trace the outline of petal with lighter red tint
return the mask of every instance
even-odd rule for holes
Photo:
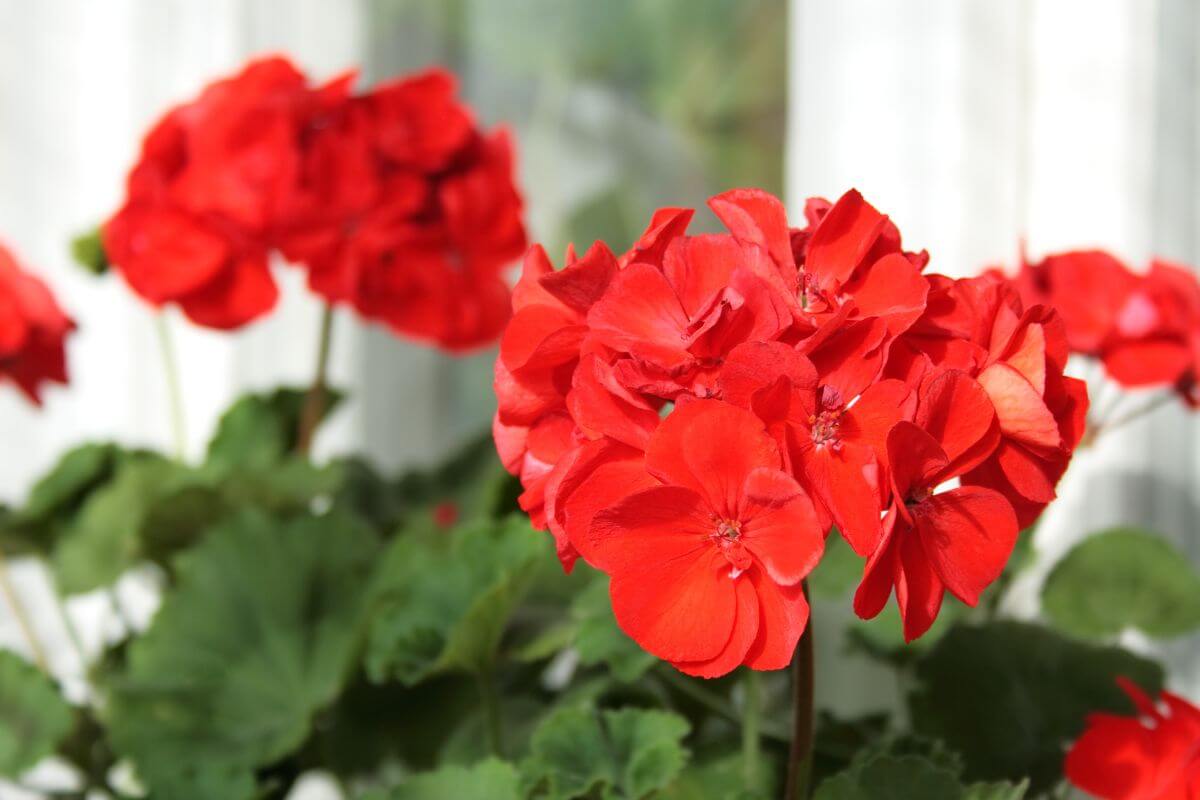
[[[1057,423],[1041,396],[1021,373],[1006,364],[998,363],[990,366],[979,375],[978,381],[991,399],[1001,430],[1005,435],[1028,444],[1045,448],[1058,448],[1062,442]]]
[[[972,486],[959,488],[929,497],[917,505],[913,512],[924,552],[945,585],[959,599],[971,606],[976,605],[982,591],[999,576],[1011,554],[1018,532],[1015,515],[1010,505],[1000,494],[985,488]]]

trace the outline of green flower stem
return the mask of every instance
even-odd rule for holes
[[[161,354],[168,397],[170,423],[173,441],[173,452],[176,460],[182,461],[186,454],[186,429],[182,394],[177,360],[166,314],[160,311],[155,316],[155,326]]]
[[[503,758],[503,723],[499,697],[494,669],[486,669],[477,675],[488,746],[491,754],[499,758]]]
[[[16,591],[8,569],[8,563],[2,551],[0,551],[0,589],[3,593],[8,604],[28,645],[35,663],[45,674],[50,675],[49,665],[47,655],[35,631],[27,612]]]
[[[762,695],[761,676],[757,671],[745,667],[742,679],[743,690],[742,739],[743,765],[745,787],[748,792],[753,792],[759,789],[761,784],[761,713]]]
[[[54,589],[55,605],[64,628],[80,662],[82,671],[87,673],[88,659],[79,630],[71,618],[66,604],[66,600],[55,584]]]
[[[296,451],[303,456],[309,453],[315,433],[325,410],[327,387],[327,372],[332,340],[334,312],[332,304],[326,304],[323,310],[320,326],[317,361],[314,379],[306,397],[300,420],[296,443]]]
[[[813,755],[814,731],[814,656],[813,623],[811,616],[800,640],[793,661],[794,698],[793,711],[793,731],[788,763],[788,772],[784,799],[789,800],[805,800],[809,797]],[[806,601],[808,598],[808,589],[806,581],[803,585]]]

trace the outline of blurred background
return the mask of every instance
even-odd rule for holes
[[[114,276],[98,280],[71,266],[67,242],[114,210],[143,132],[163,110],[255,54],[285,50],[318,79],[358,64],[367,83],[438,62],[460,74],[464,94],[487,124],[505,123],[515,130],[532,235],[557,256],[569,241],[584,247],[599,238],[623,250],[659,205],[701,206],[709,195],[738,184],[762,187],[785,196],[796,220],[808,195],[836,196],[852,185],[897,222],[911,248],[929,248],[935,271],[964,276],[990,264],[1014,264],[1022,238],[1032,256],[1067,248],[1102,245],[1141,265],[1152,253],[1193,264],[1200,260],[1200,7],[1188,0],[923,0],[901,4],[853,0],[614,0],[592,3],[530,0],[0,0],[0,237],[51,283],[82,329],[70,343],[71,387],[50,392],[44,410],[32,409],[12,391],[0,392],[0,501],[16,501],[65,448],[87,437],[166,446],[170,439],[165,390],[150,313]],[[317,442],[317,456],[362,449],[384,468],[430,461],[489,424],[492,352],[452,361],[342,314],[338,317],[331,376],[351,397]],[[1154,526],[1200,562],[1200,450],[1195,421],[1172,406],[1079,456],[1037,535],[1046,563],[1085,533],[1122,521]],[[198,455],[220,410],[243,390],[310,381],[320,309],[295,272],[280,264],[284,300],[272,317],[233,337],[199,330],[171,318],[183,365],[189,449]],[[862,663],[823,643],[818,685],[821,702],[849,712],[890,704],[896,692]],[[1175,687],[1200,698],[1200,643],[1185,638],[1166,645]],[[1036,614],[1037,568],[1008,599],[1014,614]],[[46,590],[36,568],[18,564],[18,587],[35,607]],[[105,603],[83,599],[76,610],[104,637]],[[843,606],[818,609],[818,638],[836,631]],[[122,587],[131,608],[149,609],[134,583]],[[17,642],[11,619],[0,613],[0,640]]]

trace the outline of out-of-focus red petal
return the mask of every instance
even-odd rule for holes
[[[223,274],[202,288],[180,299],[180,304],[187,317],[199,325],[226,330],[237,328],[269,312],[277,302],[278,290],[269,270],[265,253],[246,254],[228,266]]]

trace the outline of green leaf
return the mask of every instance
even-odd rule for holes
[[[863,562],[835,528],[825,540],[825,552],[821,557],[821,561],[808,577],[808,589],[814,597],[835,600],[845,596],[862,579],[863,569]]]
[[[223,414],[208,448],[207,466],[218,471],[246,473],[271,469],[295,450],[297,433],[307,394],[306,390],[291,388],[279,388],[270,393],[248,394],[241,397]],[[328,389],[324,416],[328,416],[342,400],[342,393]]]
[[[1016,622],[997,622],[979,626],[959,626],[950,631],[916,663],[916,686],[907,699],[917,732],[952,743],[963,757],[968,780],[1031,779],[1031,790],[1041,791],[1060,777],[1063,748],[1082,731],[1085,715],[1097,711],[1133,712],[1131,703],[1115,683],[1117,676],[1126,676],[1150,692],[1157,692],[1164,677],[1160,666],[1117,648],[1091,645],[1066,638],[1044,627]]]
[[[108,270],[110,265],[103,244],[103,232],[101,226],[76,236],[71,242],[71,254],[77,264],[87,271],[95,275],[104,275]]]
[[[397,537],[386,556],[375,591],[376,607],[367,650],[367,672],[376,682],[394,678],[411,685],[437,673],[456,670],[477,673],[491,668],[510,615],[541,569],[549,567],[550,549],[545,538],[531,529],[526,518],[514,516],[501,523],[483,522],[453,530],[410,530]]]
[[[920,756],[883,754],[853,765],[850,769],[822,782],[814,795],[814,800],[909,800],[916,797],[925,800],[963,800],[963,790],[955,773]]]
[[[778,796],[776,791],[747,791],[744,763],[740,755],[731,755],[717,760],[699,764],[689,764],[671,784],[654,798],[665,800],[764,800]]]
[[[541,789],[537,796],[550,800],[567,800],[587,795],[597,787],[604,787],[604,798],[619,797],[637,800],[665,787],[679,774],[689,756],[681,742],[690,729],[687,721],[674,713],[633,709],[609,710],[598,713],[591,708],[565,708],[554,713],[541,724],[531,740],[531,754],[521,767],[527,789]]]
[[[107,718],[115,750],[134,761],[140,776],[151,788],[217,780],[241,787],[247,771],[285,756],[307,738],[314,713],[328,705],[341,691],[363,630],[368,584],[379,547],[372,531],[354,518],[337,513],[282,522],[249,510],[219,525],[177,560],[178,587],[168,595],[148,631],[129,647],[127,669],[110,679]]]
[[[12,778],[17,777],[53,751],[70,733],[72,725],[72,712],[49,679],[34,667],[10,651],[0,651],[0,776]]]
[[[141,560],[140,530],[152,505],[168,485],[179,478],[182,469],[172,462],[157,456],[144,455],[122,461],[111,481],[90,494],[60,540],[53,554],[52,565],[58,587],[66,594],[84,593],[113,583],[128,569]]]
[[[1121,528],[1108,531],[1089,537],[1072,549],[1054,568],[1046,580],[1042,595],[1043,610],[1055,625],[1072,634],[1092,638],[1112,637],[1131,626],[1155,637],[1179,636],[1200,628],[1200,578],[1185,556],[1162,537],[1141,530]]]
[[[395,482],[395,490],[408,508],[426,507],[445,502],[453,502],[458,508],[460,519],[467,521],[479,518],[498,518],[517,510],[511,490],[514,478],[505,471],[496,453],[492,432],[488,430],[469,440],[445,461],[432,469],[408,472]]]
[[[518,777],[516,770],[511,764],[494,759],[489,759],[470,767],[446,766],[433,772],[418,774],[389,791],[376,791],[365,796],[362,800],[519,800]]]

